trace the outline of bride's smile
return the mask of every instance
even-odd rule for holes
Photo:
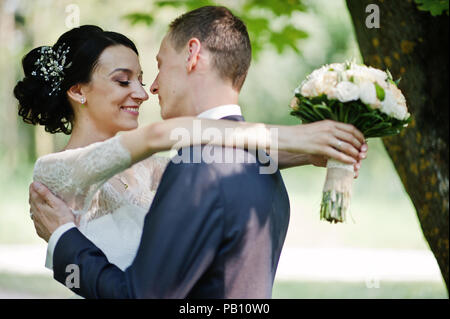
[[[125,106],[121,107],[122,112],[123,111],[131,114],[137,116],[139,115],[139,106]]]

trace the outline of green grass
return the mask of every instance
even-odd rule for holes
[[[360,283],[338,282],[312,282],[280,281],[275,283],[272,297],[275,299],[439,299],[448,298],[447,293],[442,283],[434,282],[379,282],[379,288],[368,288],[364,282]]]
[[[367,288],[365,283],[331,282],[276,281],[273,290],[273,298],[278,299],[386,299],[414,299],[419,298],[429,299],[448,298],[447,292],[441,283],[431,282],[380,282],[379,288]],[[74,294],[59,283],[49,276],[39,275],[25,275],[6,273],[0,273],[0,293],[4,297],[8,297],[8,293],[15,298],[41,298],[45,299],[50,298],[73,298]]]
[[[26,298],[41,298],[45,299],[52,298],[71,298],[74,294],[65,287],[50,276],[38,275],[27,275],[8,273],[0,273],[0,293],[7,297],[9,293],[16,298],[20,298],[21,294]]]

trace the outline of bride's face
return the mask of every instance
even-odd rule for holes
[[[86,99],[86,107],[81,108],[80,111],[87,115],[89,120],[94,122],[95,127],[102,131],[114,134],[120,131],[124,131],[137,128],[138,124],[139,108],[142,102],[149,98],[143,87],[143,75],[137,54],[129,48],[121,45],[107,47],[99,57],[98,63],[93,72],[91,81],[82,89]]]

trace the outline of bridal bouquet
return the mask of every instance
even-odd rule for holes
[[[309,123],[326,119],[352,124],[364,134],[365,138],[386,136],[398,134],[410,121],[410,115],[408,111],[405,98],[389,72],[350,62],[326,65],[312,72],[295,91],[295,96],[291,103],[292,110],[291,114],[299,118],[304,123]],[[339,162],[330,158],[327,163],[327,173],[320,210],[320,218],[333,223],[345,221],[350,199],[354,172],[353,165]]]

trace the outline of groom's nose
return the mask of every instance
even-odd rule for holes
[[[158,94],[158,92],[159,88],[157,83],[157,79],[155,79],[155,80],[152,84],[150,88],[151,95],[152,94]]]

